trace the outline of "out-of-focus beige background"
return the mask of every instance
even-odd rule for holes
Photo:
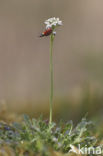
[[[44,21],[51,17],[59,17],[63,22],[63,26],[58,28],[56,37],[55,37],[53,57],[54,65],[54,101],[58,100],[58,104],[65,99],[67,99],[66,102],[68,103],[70,97],[74,103],[82,96],[84,88],[94,95],[94,90],[98,91],[99,97],[102,97],[103,79],[103,0],[85,0],[87,1],[79,0],[54,0],[50,1],[46,0],[0,0],[0,97],[1,103],[7,103],[10,109],[18,112],[25,111],[28,107],[27,111],[36,111],[37,106],[44,108],[49,102],[49,58],[49,37],[41,38],[38,37],[45,28]]]

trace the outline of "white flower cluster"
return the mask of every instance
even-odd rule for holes
[[[46,25],[46,29],[51,28],[54,30],[57,26],[61,26],[62,25],[62,21],[58,20],[60,19],[58,18],[52,17],[54,18],[50,18],[44,22]]]

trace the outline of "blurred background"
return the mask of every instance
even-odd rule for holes
[[[62,119],[65,121],[69,119],[73,119],[76,122],[88,112],[88,116],[91,118],[102,119],[103,109],[103,0],[85,0],[87,1],[79,0],[50,0],[52,1],[44,0],[0,0],[0,107],[2,108],[6,105],[8,111],[16,113],[27,113],[32,116],[37,117],[42,113],[44,117],[48,117],[49,111],[49,91],[50,87],[49,56],[49,47],[50,41],[49,37],[39,38],[39,36],[45,28],[44,21],[51,17],[59,17],[63,22],[63,26],[58,28],[54,43],[53,62],[54,60],[54,107],[53,105],[54,120],[58,120]]]

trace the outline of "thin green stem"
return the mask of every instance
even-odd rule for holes
[[[49,122],[51,125],[52,121],[52,114],[53,100],[53,44],[54,36],[55,35],[51,34],[50,39],[50,115]]]

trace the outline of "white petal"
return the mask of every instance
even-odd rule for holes
[[[57,21],[59,21],[59,18],[57,18]]]
[[[46,29],[51,28],[53,26],[49,24],[50,25],[46,25]]]
[[[58,21],[58,25],[62,25],[62,21]]]
[[[47,25],[50,23],[47,21],[43,22]]]
[[[56,32],[54,31],[53,30],[53,34],[56,35]]]
[[[54,18],[53,16],[52,20],[56,20],[55,16]]]
[[[54,22],[50,25],[55,26],[58,24],[55,22]]]

